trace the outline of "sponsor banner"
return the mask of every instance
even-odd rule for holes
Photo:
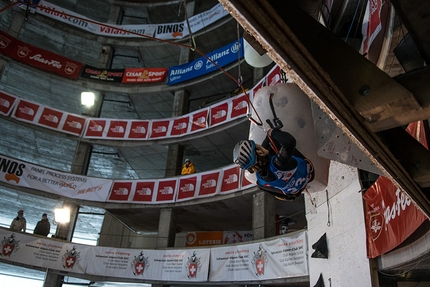
[[[186,250],[145,250],[102,247],[92,247],[88,256],[88,264],[86,273],[91,275],[117,277],[146,280],[169,281],[194,282],[202,282],[207,281],[210,251],[208,249]]]
[[[223,244],[232,244],[236,243],[252,241],[253,239],[253,231],[224,231],[223,234]]]
[[[122,79],[122,83],[148,83],[161,82],[165,80],[165,77],[167,73],[167,68],[126,68]]]
[[[83,16],[43,0],[40,1],[36,11],[37,13],[53,19],[97,35],[116,37],[154,37],[167,40],[172,39],[180,39],[189,35],[188,25],[186,21],[177,23],[161,24],[118,25],[102,23]],[[189,19],[191,31],[196,32],[206,27],[229,14],[220,3],[212,8],[212,9],[191,17]]]
[[[280,67],[277,65],[275,65],[269,72],[266,77],[267,79],[267,84],[268,86],[272,86],[276,85],[276,84],[281,82],[281,76],[280,71],[281,73]]]
[[[71,114],[67,114],[64,120],[64,122],[62,121],[60,125],[60,130],[63,132],[73,134],[78,136],[82,135],[87,119],[81,116],[79,116]]]
[[[170,119],[167,119],[163,120],[153,120],[152,123],[151,128],[151,132],[149,136],[150,139],[162,138],[167,136],[170,132],[171,126],[173,122],[174,121]]]
[[[97,178],[93,178],[74,174],[70,174],[38,166],[0,155],[0,181],[13,185],[35,189],[71,198],[93,201],[100,201],[102,202],[106,200],[112,185],[112,180]]]
[[[111,201],[128,201],[132,190],[133,182],[129,181],[121,181],[117,180],[113,183],[110,195],[108,200]]]
[[[366,7],[366,11],[363,19],[362,30],[363,39],[361,44],[360,53],[363,55],[367,53],[373,41],[381,30],[382,26],[380,16],[382,5],[382,0],[369,0]]]
[[[186,235],[186,247],[204,246],[217,245],[222,245],[223,243],[223,239],[224,235],[222,231],[208,231],[206,232],[202,231],[199,231],[195,232],[188,232]]]
[[[58,130],[59,128],[60,123],[64,116],[63,112],[59,110],[55,110],[47,107],[41,107],[41,114],[37,122],[38,125],[44,126],[53,129]]]
[[[124,69],[103,69],[94,67],[87,65],[85,65],[81,73],[81,77],[84,78],[97,80],[109,82],[114,82],[121,83],[123,78],[124,73]]]
[[[204,109],[194,112],[190,114],[191,120],[192,121],[190,131],[191,133],[200,131],[208,128],[208,124],[209,108],[204,108]]]
[[[44,238],[28,235],[24,233],[0,229],[0,237],[1,251],[0,256],[3,260],[18,263],[69,272],[84,274],[87,266],[89,251],[91,247],[68,242],[61,242]]]
[[[167,85],[172,85],[186,81],[212,72],[218,70],[218,67],[213,64],[214,61],[219,67],[223,67],[243,57],[243,39],[241,38],[239,44],[238,42],[234,42],[223,47],[208,54],[207,53],[207,57],[213,61],[209,61],[206,57],[201,57],[191,62],[177,66],[169,67],[168,74],[168,78]]]
[[[162,39],[180,39],[185,37],[189,35],[189,29],[194,33],[208,26],[229,14],[223,7],[222,4],[219,3],[211,9],[199,14],[189,17],[188,22],[186,21],[176,23],[162,24],[158,24],[155,31],[155,38]]]
[[[226,194],[237,191],[240,189],[240,181],[239,181],[241,174],[241,170],[239,166],[237,165],[233,165],[235,166],[230,166],[222,169],[222,181],[220,191],[221,194]]]
[[[128,120],[109,120],[108,123],[108,129],[106,135],[107,138],[118,139],[124,139],[128,128],[129,122]]]
[[[16,40],[16,44],[13,48],[11,52],[9,53],[9,57],[16,60],[35,67],[46,71],[53,72],[64,77],[72,79],[76,79],[78,78],[83,65],[81,63],[56,54],[50,52],[39,48],[35,46]]]
[[[210,107],[210,125],[211,127],[226,123],[230,118],[230,112],[231,100],[227,100]]]
[[[150,123],[152,122],[145,120],[131,120],[130,123],[130,129],[126,137],[128,139],[147,139],[149,134],[148,132],[150,129]]]
[[[232,103],[231,118],[232,119],[242,116],[246,116],[248,114],[249,108],[248,101],[252,100],[250,99],[249,98],[249,94],[244,94],[232,99]]]
[[[200,185],[201,179],[199,175],[197,174],[193,174],[191,175],[183,176],[179,178],[178,188],[177,199],[176,197],[176,202],[193,199],[195,198],[197,190]]]
[[[106,128],[108,125],[108,119],[104,119],[92,118],[93,119],[89,119],[86,129],[84,133],[84,138],[102,138],[106,137],[106,132],[107,134]]]
[[[158,181],[158,185],[155,199],[157,203],[173,203],[176,197],[176,193],[178,181],[175,177],[174,179],[160,180]]]
[[[156,25],[122,25],[106,24],[98,22],[69,10],[63,8],[43,0],[40,1],[36,11],[39,14],[67,24],[94,34],[98,35],[116,37],[139,37],[146,36],[153,37]]]
[[[135,189],[133,198],[133,202],[149,203],[153,203],[153,199],[156,192],[154,191],[158,190],[158,181],[136,181],[135,184]]]
[[[303,231],[287,235],[281,238],[275,240],[264,242],[223,247],[211,248],[210,270],[209,281],[217,282],[228,281],[242,281],[263,280],[284,278],[296,276],[308,276],[307,245],[306,232]]]
[[[386,177],[380,176],[374,184],[367,190],[363,196],[366,203],[366,225],[368,257],[374,258],[395,248],[413,233],[427,218],[412,202],[408,195],[399,189]]]
[[[187,115],[173,119],[173,122],[172,127],[170,131],[170,137],[175,137],[185,135],[187,134],[190,126],[191,121],[190,119],[190,115]]]
[[[0,53],[9,57],[10,54],[15,46],[16,42],[16,39],[10,35],[0,30]]]
[[[226,244],[231,244],[243,242],[252,241],[253,237],[253,231],[213,231],[209,232],[201,231],[195,232],[188,232],[186,235],[186,247],[201,246],[221,245]]]
[[[118,139],[125,139],[127,134],[129,134],[129,127],[131,124],[131,120],[123,120],[105,119],[93,118],[89,120],[83,137],[86,138],[95,138]]]
[[[200,185],[198,191],[198,197],[206,197],[213,196],[219,193],[221,182],[220,178],[221,172],[219,171],[210,171],[212,172],[208,172],[200,173],[201,178]]]
[[[252,89],[251,91],[252,95],[256,95],[256,94],[262,87],[266,86],[267,77],[265,77],[259,81]]]
[[[9,116],[9,115],[15,106],[18,100],[17,97],[14,96],[8,93],[1,91],[0,92],[0,114],[5,116]]]
[[[40,109],[40,105],[38,104],[23,100],[19,100],[12,116],[13,117],[19,120],[29,122],[35,122],[36,116],[38,112]]]

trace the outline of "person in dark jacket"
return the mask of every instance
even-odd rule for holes
[[[261,189],[273,195],[278,199],[283,200],[294,200],[306,188],[307,184],[314,179],[314,170],[311,161],[304,157],[296,148],[296,139],[290,133],[276,129],[268,129],[266,138],[261,145],[257,144],[252,140],[243,140],[236,145],[233,151],[233,161],[243,169],[247,170],[251,173],[256,173],[257,182],[257,186]]]
[[[50,223],[47,217],[47,215],[45,212],[42,216],[42,218],[37,224],[34,230],[34,234],[36,234],[46,236],[50,233]]]

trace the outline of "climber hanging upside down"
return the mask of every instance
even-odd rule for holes
[[[314,178],[314,169],[311,161],[304,157],[296,148],[296,139],[290,133],[276,129],[271,128],[267,131],[267,135],[262,144],[257,144],[252,140],[241,140],[235,147],[233,151],[233,161],[243,169],[256,174],[257,184],[259,188],[273,195],[278,199],[283,200],[294,200],[306,187]]]

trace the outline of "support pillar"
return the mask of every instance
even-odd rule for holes
[[[7,31],[8,34],[16,38],[17,38],[19,34],[23,24],[25,20],[25,15],[20,11],[14,11],[13,18],[11,22]]]
[[[265,192],[261,191],[253,195],[253,219],[252,223],[253,233],[253,240],[258,240],[274,236],[276,235],[276,212],[275,214],[276,206],[276,199],[271,195]]]

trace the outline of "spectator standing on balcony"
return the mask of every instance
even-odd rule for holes
[[[17,217],[13,219],[12,223],[11,223],[10,227],[13,231],[24,232],[26,231],[26,220],[24,216],[23,217],[24,211],[19,209]]]
[[[192,162],[188,159],[186,159],[181,172],[181,175],[185,175],[192,174],[196,172],[195,168]]]
[[[50,233],[50,223],[47,217],[47,215],[45,212],[42,216],[42,218],[37,224],[34,230],[34,234],[36,234],[46,236]]]

